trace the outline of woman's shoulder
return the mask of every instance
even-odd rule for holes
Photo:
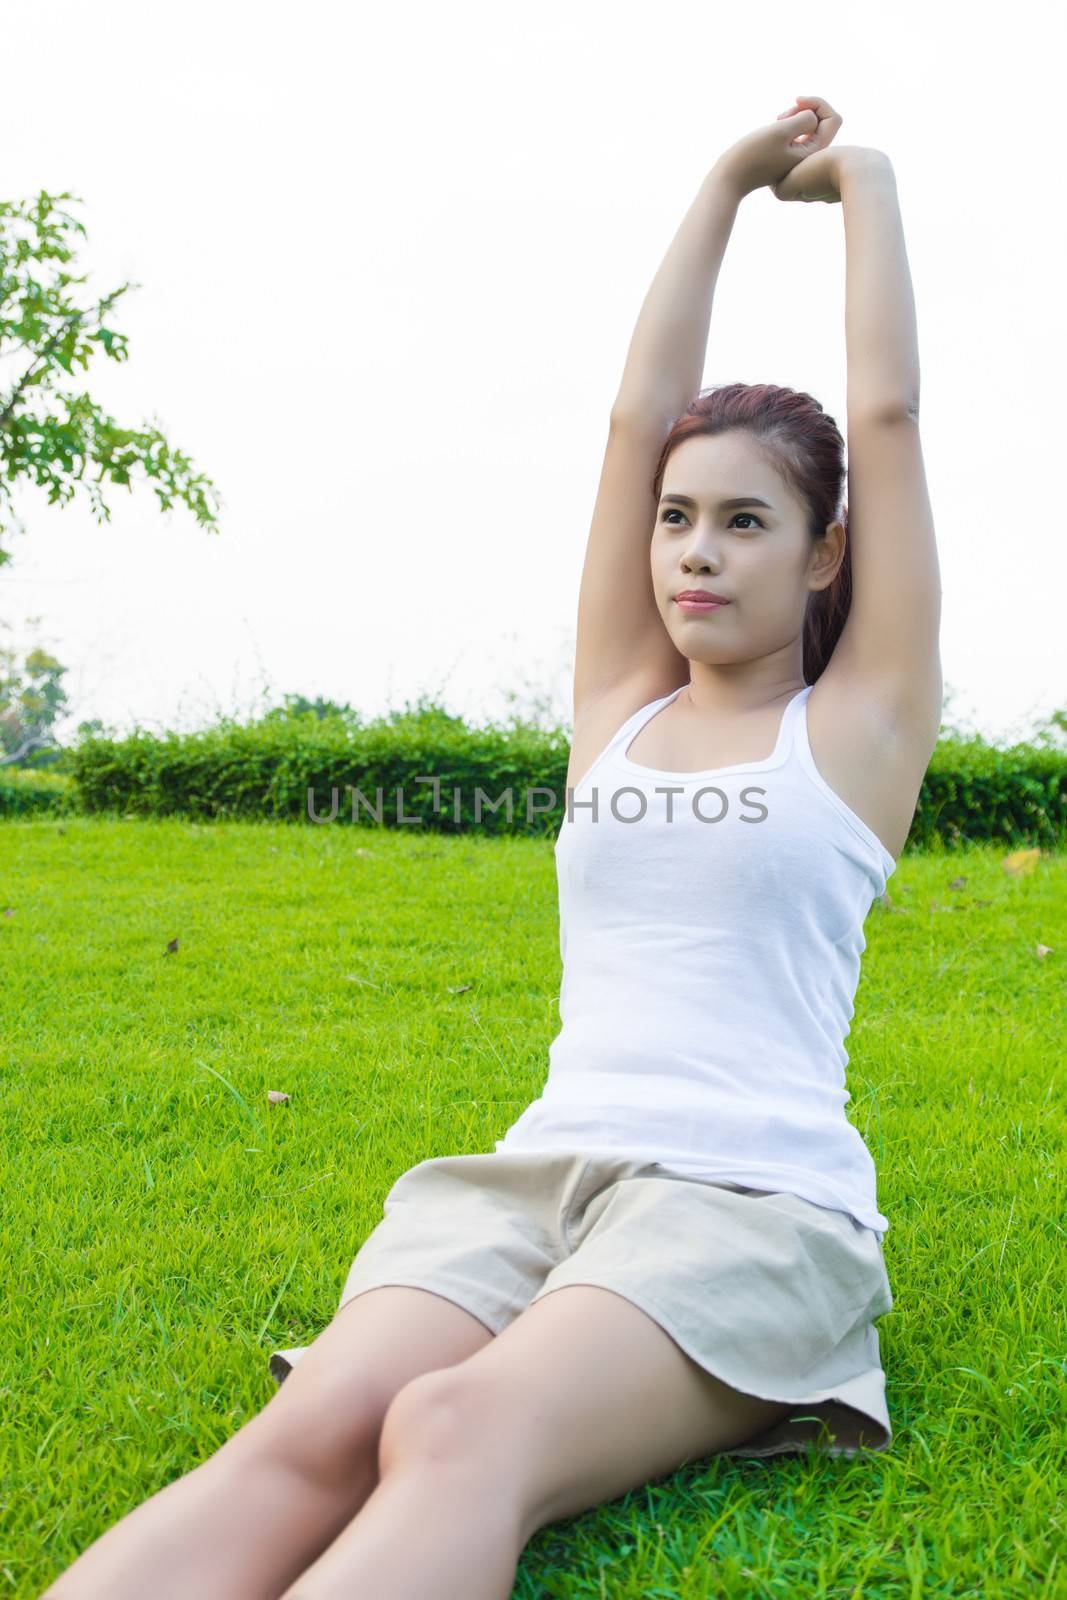
[[[587,696],[583,703],[575,707],[567,785],[576,786],[619,732],[640,710],[680,688],[689,678],[675,676],[673,681],[667,681],[662,674],[646,670],[637,671],[595,695]]]
[[[896,860],[904,849],[933,747],[928,731],[894,718],[885,704],[831,663],[811,688],[805,708],[808,742],[813,762],[823,781],[877,836]]]

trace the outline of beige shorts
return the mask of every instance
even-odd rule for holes
[[[566,1285],[589,1284],[613,1290],[647,1313],[706,1371],[744,1393],[796,1407],[790,1416],[727,1456],[765,1456],[808,1448],[836,1456],[887,1450],[892,1438],[875,1320],[893,1306],[879,1235],[849,1216],[792,1195],[688,1178],[619,1155],[503,1151],[431,1158],[402,1173],[384,1200],[382,1219],[363,1242],[348,1272],[339,1307],[371,1288],[394,1285],[424,1288],[452,1300],[499,1334],[532,1302]],[[270,1353],[269,1369],[279,1384],[308,1346]]]

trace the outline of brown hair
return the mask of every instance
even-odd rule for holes
[[[835,421],[810,394],[774,385],[733,383],[702,390],[671,426],[660,455],[652,485],[654,503],[659,502],[667,460],[672,450],[686,437],[744,429],[757,441],[791,489],[808,507],[808,530],[814,542],[824,537],[828,523],[838,519],[846,530],[845,555],[831,585],[809,596],[803,631],[803,673],[806,684],[813,684],[827,666],[850,610],[852,590],[851,547],[847,535],[847,504],[841,499],[846,485],[845,443]]]

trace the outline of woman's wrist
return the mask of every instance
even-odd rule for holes
[[[877,176],[895,177],[890,159],[886,153],[874,147],[844,146],[835,151],[834,168],[840,193],[843,184],[850,182],[862,182]]]
[[[825,153],[832,165],[832,169],[839,193],[843,182],[860,183],[888,175],[891,180],[895,177],[890,159],[885,152],[874,147],[852,146],[829,147]],[[732,159],[732,149],[718,159],[707,174],[705,185],[714,190],[723,202],[737,207],[747,194],[753,192],[753,184],[747,183]]]
[[[724,201],[737,205],[751,191],[738,177],[735,170],[725,156],[715,162],[705,178],[705,185],[717,191]]]

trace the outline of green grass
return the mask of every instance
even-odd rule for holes
[[[363,828],[69,819],[0,824],[0,1045],[0,1135],[6,1292],[0,1312],[0,1595],[35,1596],[117,1517],[208,1456],[270,1398],[267,1351],[312,1340],[332,1316],[348,1266],[396,1176],[428,1155],[485,1151],[539,1091],[557,1022],[558,940],[552,843],[524,838],[420,835]],[[1004,851],[983,847],[955,855],[905,856],[865,926],[868,944],[850,1039],[849,1112],[876,1159],[894,1309],[878,1323],[895,1437],[890,1452],[851,1461],[795,1455],[754,1462],[709,1458],[595,1511],[540,1530],[523,1554],[516,1597],[791,1596],[1047,1596],[1067,1594],[1064,1503],[1063,1120],[1067,872],[1063,855],[1045,855],[1021,878],[1004,870]],[[268,1104],[269,1088],[290,1093],[289,1104]]]

